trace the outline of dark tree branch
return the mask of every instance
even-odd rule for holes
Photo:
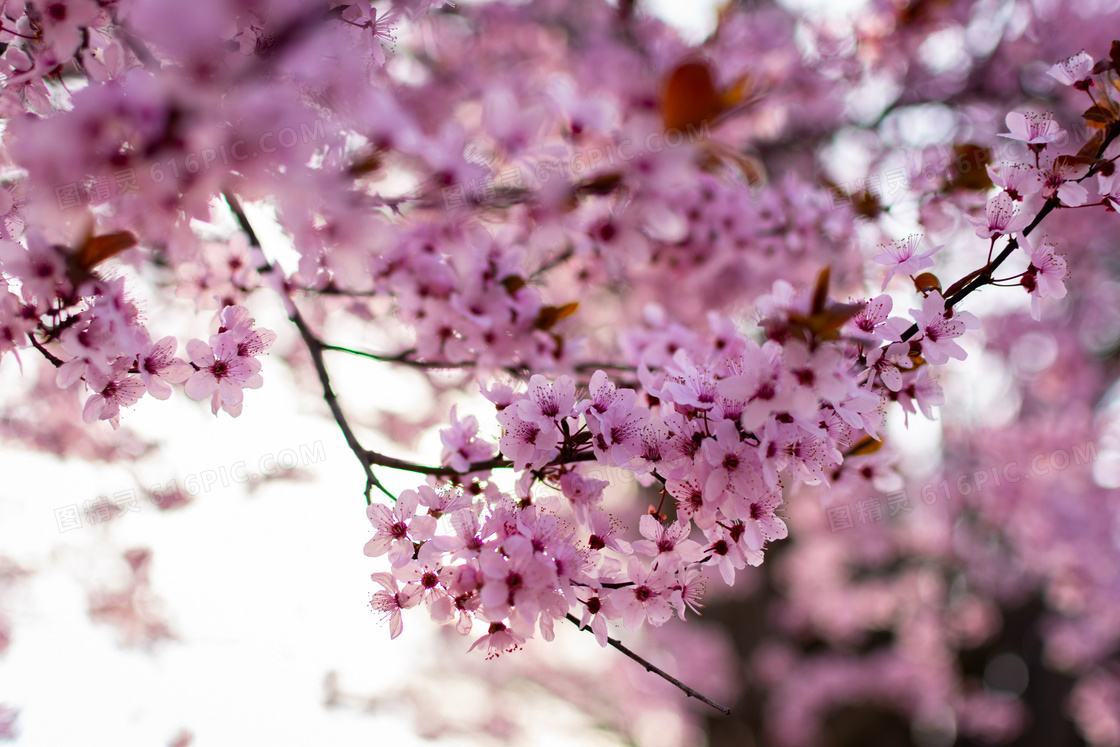
[[[435,476],[464,476],[472,473],[490,471],[496,469],[512,468],[514,463],[500,456],[488,460],[471,463],[466,471],[460,471],[453,468],[444,466],[436,467],[421,465],[370,451],[365,451],[366,458],[372,464],[385,467]],[[595,461],[596,457],[593,452],[582,452],[577,454],[561,455],[544,466],[556,466],[579,462]]]
[[[1008,243],[996,258],[985,266],[977,277],[956,293],[945,300],[946,312],[976,290],[991,283],[994,272],[1019,246],[1017,237],[1009,239]],[[1027,236],[1036,228],[1048,214],[1061,205],[1056,195],[1049,198],[1030,224],[1019,233],[1023,236]],[[1099,159],[1111,143],[1120,133],[1120,122],[1114,122],[1109,126],[1094,159]],[[901,337],[901,341],[906,342],[919,332],[917,323],[910,326]],[[1099,169],[1099,161],[1083,176],[1075,181],[1080,182],[1094,175]]]
[[[637,662],[648,671],[656,674],[685,693],[686,696],[695,698],[726,715],[731,715],[731,709],[719,704],[678,680],[629,649],[617,639],[607,638],[608,644],[628,657]],[[581,626],[580,621],[569,612],[565,618],[582,630],[591,632],[591,628],[587,626]]]
[[[386,489],[374,474],[367,452],[358,440],[349,423],[332,388],[329,375],[323,357],[323,346],[307,324],[293,301],[289,298],[285,298],[290,320],[295,324],[310,354],[322,388],[324,398],[349,447],[362,465],[367,481],[365,491],[367,505],[372,503],[371,493],[373,487],[377,487],[392,500],[396,501],[396,496]],[[247,234],[251,245],[264,251],[260,241],[236,197],[227,191],[224,196],[242,229]],[[270,264],[263,268],[257,268],[261,273],[273,272],[274,268]]]
[[[51,353],[40,343],[36,340],[32,333],[28,332],[28,337],[31,343],[50,363],[56,367],[61,367],[64,363],[63,361]]]

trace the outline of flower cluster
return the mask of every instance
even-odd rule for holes
[[[797,484],[827,484],[843,465],[845,452],[862,439],[877,439],[890,399],[912,411],[914,402],[929,416],[942,399],[940,388],[928,378],[929,367],[965,355],[954,340],[977,321],[966,312],[950,313],[939,293],[930,293],[909,320],[891,317],[889,295],[845,306],[820,299],[824,275],[816,288],[798,292],[781,282],[758,306],[766,313],[761,344],[738,333],[728,318],[711,315],[708,334],[699,335],[651,313],[648,323],[624,339],[637,387],[621,386],[602,370],[595,371],[583,390],[566,374],[551,381],[534,374],[523,393],[499,385],[483,392],[496,407],[504,466],[488,460],[494,448],[479,436],[478,422],[471,417],[442,431],[443,464],[456,474],[455,483],[404,492],[392,507],[375,503],[366,511],[376,533],[366,546],[367,556],[387,555],[393,571],[373,575],[384,588],[371,604],[389,616],[393,637],[402,631],[400,610],[423,602],[435,620],[469,633],[476,618],[489,626],[484,639],[491,655],[515,647],[537,632],[551,640],[557,618],[575,617],[605,645],[610,622],[631,629],[660,625],[697,607],[710,570],[731,587],[742,569],[762,564],[767,543],[787,537],[781,489]],[[627,539],[624,519],[603,510],[604,491],[619,474],[646,485],[660,484],[661,502],[636,521],[640,539]],[[497,488],[489,473],[500,465],[520,473],[513,495]],[[900,338],[912,322],[920,331],[906,344]]]
[[[145,394],[163,400],[181,383],[188,396],[237,417],[276,335],[256,327],[245,306],[258,290],[283,308],[303,339],[287,359],[299,374],[308,366],[367,476],[368,500],[383,467],[429,474],[430,483],[370,506],[368,556],[383,558],[371,604],[398,637],[404,610],[419,606],[497,655],[568,618],[606,642],[611,625],[658,628],[698,607],[712,578],[742,591],[772,543],[800,530],[793,516],[813,493],[824,503],[902,480],[884,437],[889,410],[932,418],[945,399],[934,368],[1012,339],[1044,350],[1052,327],[997,321],[995,332],[962,345],[979,323],[962,302],[991,284],[1025,289],[1036,322],[1050,299],[1061,300],[1101,360],[1115,357],[1111,290],[1092,297],[1110,313],[1087,314],[1070,285],[1112,270],[1076,248],[1091,245],[1076,208],[1120,209],[1117,79],[1120,49],[1104,61],[1079,52],[1029,84],[1058,114],[1021,110],[1025,43],[993,42],[981,66],[949,70],[944,41],[971,35],[984,4],[868,2],[868,20],[847,31],[808,22],[773,4],[729,8],[708,40],[694,49],[632,2],[494,3],[425,16],[421,33],[400,35],[409,53],[390,63],[395,27],[439,5],[428,0],[219,2],[31,0],[0,12],[5,181],[0,186],[0,359],[36,362],[34,396],[0,412],[0,433],[41,448],[113,456],[140,452],[121,435],[77,424],[120,420]],[[962,691],[951,653],[995,624],[974,591],[912,569],[914,556],[984,581],[983,545],[958,527],[856,547],[801,516],[802,538],[773,573],[789,579],[784,627],[848,646],[870,629],[896,632],[898,655],[847,655],[824,662],[771,662],[773,692],[799,692],[769,712],[805,744],[829,707],[866,697],[888,701],[918,721],[956,718],[967,733],[1010,731],[1015,707]],[[1112,551],[1104,528],[1115,524],[1098,487],[1078,483],[1069,518],[998,501],[976,508],[1013,546],[1036,584],[1067,619],[1049,628],[1047,644],[1061,663],[1086,667],[1112,654],[1115,584],[1076,555],[1078,536],[1102,558]],[[393,437],[445,420],[448,392],[504,372],[519,383],[486,388],[495,418],[462,417],[452,408],[438,466],[413,465],[362,448],[330,381],[325,349],[425,374],[434,393]],[[907,212],[886,207],[893,180],[871,174],[856,190],[833,190],[833,168],[860,162],[887,168],[906,141],[965,155],[909,189],[919,205],[911,236],[892,241]],[[211,336],[154,333],[161,295],[218,316]],[[1108,30],[1069,20],[1043,33],[1047,58],[1065,54]],[[1076,153],[1059,151],[1069,138],[1062,96],[1093,104],[1083,117],[1095,133]],[[1039,377],[1023,411],[1070,387],[1038,358],[1009,369]],[[1078,709],[1100,723],[1115,694],[1112,676],[1082,685]],[[1059,0],[1016,9],[1013,39],[1029,39],[1047,7],[1076,5]],[[983,122],[1009,112],[1001,142],[1020,156],[980,169],[997,135]],[[900,561],[889,582],[861,581],[850,569],[894,554]],[[921,133],[906,125],[919,105],[960,101],[944,129],[923,111]],[[901,92],[879,112],[859,111],[862,88]],[[1088,362],[1071,373],[1081,391],[1107,392]],[[318,336],[360,330],[375,353]],[[938,276],[960,259],[976,269],[944,287]],[[614,493],[618,482],[642,484],[640,499]],[[1053,241],[1033,232],[1053,212]]]
[[[1006,161],[985,167],[992,184],[1000,190],[987,200],[983,217],[965,216],[976,228],[977,237],[990,239],[993,250],[1000,237],[1010,237],[1009,249],[1022,249],[1030,263],[1025,271],[1002,279],[986,278],[994,284],[1018,283],[1026,290],[1031,300],[1031,314],[1036,321],[1040,319],[1040,299],[1064,297],[1068,263],[1057,251],[1056,243],[1046,242],[1035,249],[1026,237],[1044,210],[1085,207],[1096,204],[1112,211],[1118,203],[1115,160],[1120,156],[1120,141],[1106,138],[1102,130],[1077,154],[1055,154],[1052,147],[1070,140],[1069,133],[1062,129],[1050,113],[1030,112],[1011,112],[1005,117],[1008,130],[1002,137],[1025,144],[1030,158],[1025,161]],[[1095,75],[1113,76],[1113,62],[1096,63],[1083,51],[1049,68],[1049,75],[1062,84],[1087,93],[1093,105],[1083,116],[1091,126],[1103,129],[1115,123],[1114,106],[1104,85],[1098,100],[1090,91]],[[1085,182],[1094,174],[1097,199],[1095,203]]]
[[[376,258],[367,258],[375,289],[397,299],[397,318],[415,329],[417,358],[451,363],[472,362],[486,368],[517,364],[535,369],[552,367],[567,356],[567,345],[555,325],[577,306],[550,306],[544,302],[540,288],[531,284],[524,270],[527,255],[522,247],[501,242],[484,231],[468,233],[463,227],[449,221],[445,223],[422,223],[403,233]],[[335,274],[342,283],[350,275]]]
[[[172,335],[153,341],[136,304],[129,298],[123,279],[108,281],[90,275],[85,264],[96,246],[92,239],[75,252],[47,243],[39,234],[29,234],[26,247],[10,241],[0,245],[0,275],[18,283],[17,290],[0,289],[0,301],[11,316],[4,322],[2,353],[31,347],[57,346],[60,357],[46,353],[57,367],[56,384],[65,390],[83,380],[90,393],[81,415],[86,424],[102,419],[119,428],[121,408],[136,404],[145,393],[162,400],[171,396],[171,383],[186,383],[187,394],[196,400],[213,394],[213,411],[223,408],[234,417],[241,412],[242,388],[257,388],[262,384],[257,357],[271,345],[276,335],[269,330],[256,330],[246,308],[227,305],[217,314],[221,329],[206,342],[192,339],[187,346],[190,363],[176,357],[177,341]]]
[[[263,381],[259,373],[262,363],[256,358],[272,345],[276,336],[271,330],[256,329],[246,308],[238,306],[227,306],[218,313],[220,325],[218,332],[210,337],[208,343],[197,339],[188,342],[187,349],[194,371],[186,382],[186,393],[193,399],[202,399],[210,395],[212,411],[215,415],[220,408],[235,417],[241,414],[244,388],[256,389],[263,385]]]

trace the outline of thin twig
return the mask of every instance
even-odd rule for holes
[[[366,450],[364,454],[366,459],[372,464],[389,468],[436,476],[464,476],[469,474],[513,467],[513,462],[499,456],[483,461],[470,463],[467,470],[463,471],[447,466],[436,467],[418,464],[380,454],[376,452]],[[582,452],[577,454],[566,456],[561,455],[544,466],[556,466],[579,462],[595,461],[596,457],[593,452]]]
[[[456,362],[418,360],[407,357],[415,352],[415,349],[410,349],[395,355],[389,356],[326,343],[320,340],[320,347],[324,350],[338,351],[377,361],[405,366],[423,370],[449,370],[474,368],[479,365],[477,361],[460,361]],[[501,367],[503,371],[515,378],[525,379],[531,373],[527,367],[519,367],[510,365]]]
[[[556,256],[546,262],[539,268],[530,275],[529,279],[533,280],[562,264],[572,257],[574,254],[573,248],[569,247]]]
[[[597,370],[612,371],[631,373],[635,372],[635,367],[621,364],[617,364],[596,362],[578,363],[573,369],[580,373],[593,372]]]
[[[292,290],[304,293],[311,294],[334,296],[344,296],[349,298],[364,297],[374,297],[379,295],[379,291],[373,290],[347,290],[336,286],[329,284],[323,288],[305,287],[292,287]]]
[[[434,361],[424,361],[412,359],[405,357],[414,351],[409,350],[397,355],[383,355],[325,343],[320,343],[321,349],[347,353],[353,355],[367,358],[381,362],[394,363],[422,369],[445,369],[468,368],[477,365],[472,361],[456,362]]]
[[[628,657],[637,662],[648,671],[656,674],[685,693],[686,696],[695,698],[726,715],[731,715],[731,709],[719,704],[678,680],[629,649],[618,640],[607,637],[608,644]],[[580,630],[591,632],[590,626],[582,626],[579,620],[568,612],[566,619],[576,625]]]

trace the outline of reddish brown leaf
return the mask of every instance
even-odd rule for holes
[[[1102,145],[1104,141],[1104,133],[1098,130],[1093,135],[1078,152],[1077,157],[1084,158],[1094,159],[1100,151]]]
[[[830,266],[826,265],[818,275],[814,291],[812,305],[812,315],[818,315],[824,310],[827,299],[830,280]]]
[[[500,281],[510,296],[513,296],[517,291],[526,286],[526,281],[522,277],[510,275]]]
[[[719,94],[715,87],[713,75],[709,65],[703,61],[697,60],[683,63],[674,69],[667,80],[661,104],[663,120],[666,128],[684,128],[689,125],[698,125],[707,120],[713,120],[724,108]]]
[[[970,283],[985,272],[986,268],[981,268],[970,273],[952,284],[949,288],[942,296],[948,299],[959,292]]]
[[[954,157],[950,167],[950,182],[955,188],[979,191],[985,191],[991,188],[993,184],[985,167],[990,162],[991,156],[989,149],[972,143],[956,144],[953,149]]]
[[[578,308],[579,302],[571,302],[560,306],[545,306],[540,309],[535,325],[536,329],[548,331],[559,321],[574,314]]]
[[[752,85],[751,79],[747,76],[742,77],[726,90],[721,91],[716,88],[714,75],[707,61],[694,59],[678,65],[667,78],[661,102],[661,109],[664,125],[670,129],[680,129],[712,122],[721,114],[745,101]]]
[[[1092,106],[1083,113],[1082,116],[1090,126],[1099,129],[1104,129],[1116,119],[1114,113],[1103,107],[1098,104]]]
[[[376,149],[361,156],[351,163],[348,172],[351,177],[359,178],[376,171],[383,165],[383,160],[381,152]]]
[[[871,454],[877,452],[882,448],[883,444],[882,440],[876,440],[868,436],[861,440],[850,448],[844,455],[846,457],[859,456]]]
[[[819,340],[825,340],[836,339],[840,328],[850,319],[857,314],[864,308],[864,304],[832,304],[819,313],[808,316],[789,314],[789,321],[792,326],[800,327],[808,332],[810,337]]]
[[[129,231],[121,231],[94,237],[90,235],[74,254],[72,261],[76,269],[87,273],[104,261],[138,244],[138,238]]]
[[[878,196],[870,192],[863,190],[852,195],[851,199],[853,209],[857,214],[874,220],[879,214],[883,212],[883,208]]]

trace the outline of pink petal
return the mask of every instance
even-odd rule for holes
[[[200,368],[204,368],[213,364],[216,360],[214,354],[209,345],[199,339],[192,339],[187,344],[186,349],[192,363]]]
[[[87,424],[95,422],[101,415],[107,403],[105,399],[99,394],[93,394],[87,400],[83,410],[83,421]]]
[[[200,400],[212,394],[218,387],[218,380],[207,370],[196,371],[188,380],[185,389],[186,393],[191,399]]]

